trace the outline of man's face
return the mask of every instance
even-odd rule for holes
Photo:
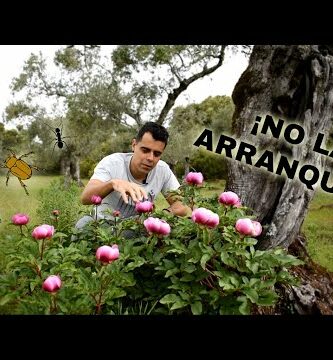
[[[157,164],[165,148],[165,143],[161,141],[155,140],[150,132],[146,132],[138,143],[135,138],[132,141],[132,151],[134,152],[133,157],[131,163],[131,170],[134,175],[148,174]]]

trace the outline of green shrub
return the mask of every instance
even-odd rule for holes
[[[191,165],[196,171],[204,174],[206,180],[209,179],[227,179],[227,167],[225,158],[218,154],[213,153],[201,148],[200,147],[195,154],[190,160]]]
[[[87,212],[87,207],[82,205],[80,201],[81,188],[76,185],[76,183],[72,183],[69,187],[65,187],[64,183],[62,179],[58,179],[51,182],[50,186],[40,190],[40,196],[39,201],[40,203],[37,209],[37,214],[41,220],[42,223],[51,224],[56,224],[57,230],[62,232],[70,230],[75,224],[77,220],[81,217],[83,213]],[[59,216],[55,217],[52,212],[55,210],[59,210]]]
[[[174,216],[161,210],[154,210],[153,214],[144,214],[106,226],[105,220],[94,221],[81,230],[72,229],[74,221],[79,215],[79,189],[74,185],[65,190],[60,182],[53,182],[50,187],[42,192],[39,213],[47,224],[50,213],[55,207],[60,210],[59,220],[54,222],[56,231],[53,237],[43,240],[36,240],[31,237],[31,229],[21,235],[19,229],[13,229],[10,246],[7,250],[5,268],[0,277],[0,313],[25,314],[206,314],[251,314],[257,307],[273,305],[277,300],[275,285],[281,283],[296,284],[296,280],[288,271],[288,267],[303,263],[281,249],[262,251],[254,249],[258,240],[250,236],[242,236],[235,229],[236,220],[244,217],[248,209],[221,205],[216,197],[206,198],[199,196],[197,188],[183,184],[178,192],[190,206],[204,207],[218,215],[219,223],[214,229],[193,222],[191,218]],[[143,224],[149,215],[167,221],[171,228],[171,233],[167,236],[148,233]],[[120,257],[107,265],[96,260],[96,250],[101,246],[118,244]],[[48,293],[42,290],[43,281],[50,275],[59,275],[63,284],[58,292]],[[132,239],[123,236],[130,231],[136,235]],[[74,233],[77,239],[70,240]]]

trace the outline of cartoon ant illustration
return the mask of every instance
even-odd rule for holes
[[[21,156],[18,159],[15,154],[11,149],[6,149],[10,151],[12,155],[11,155],[4,161],[5,165],[0,165],[1,168],[7,168],[9,169],[6,177],[6,186],[8,186],[9,177],[10,173],[17,177],[26,194],[29,195],[28,190],[27,192],[26,186],[22,181],[22,180],[26,180],[30,178],[32,175],[32,168],[33,168],[39,171],[40,170],[44,170],[32,165],[28,165],[25,161],[21,160],[22,158],[27,156],[34,153],[30,152]]]
[[[62,149],[64,145],[65,144],[68,149],[68,146],[66,142],[62,139],[69,138],[70,138],[70,136],[62,137],[63,124],[61,124],[61,129],[58,127],[57,126],[54,130],[49,124],[45,123],[44,124],[51,128],[52,132],[56,135],[55,141],[56,139],[56,141],[53,147],[52,154],[53,154],[56,144],[60,150],[61,149]]]

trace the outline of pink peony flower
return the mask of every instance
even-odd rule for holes
[[[171,231],[170,225],[164,220],[160,220],[160,226],[159,233],[162,235],[168,235]]]
[[[238,219],[236,222],[235,227],[238,232],[243,235],[252,235],[252,233],[254,229],[253,224],[251,220],[247,218],[243,218],[245,219]]]
[[[241,207],[242,205],[240,200],[237,200],[239,201],[235,204],[233,206],[237,208]]]
[[[262,227],[260,223],[247,218],[243,219],[238,219],[235,225],[236,230],[241,234],[246,235],[254,236],[255,237],[260,235],[262,231]]]
[[[147,230],[148,231],[152,233],[158,233],[159,231],[160,226],[160,222],[158,218],[150,217],[149,217],[144,221],[144,225]]]
[[[260,223],[256,221],[252,221],[253,227],[254,228],[252,234],[252,236],[257,237],[255,236],[259,236],[262,232],[262,227]]]
[[[48,224],[44,224],[37,227],[33,230],[32,235],[34,238],[38,240],[52,237],[54,233],[54,226],[46,225]]]
[[[112,247],[105,245],[98,248],[96,252],[96,256],[97,260],[98,260],[105,264],[108,264],[115,260],[119,258],[119,252],[118,245],[114,244]]]
[[[19,213],[12,216],[12,223],[16,225],[26,225],[29,221],[30,219],[28,215],[21,213]]]
[[[47,278],[43,283],[42,287],[45,291],[53,293],[59,290],[61,286],[61,281],[60,277],[55,275],[52,275],[48,277]]]
[[[185,180],[188,184],[197,185],[201,185],[203,182],[203,176],[201,172],[190,172],[186,175]]]
[[[196,223],[204,225],[209,227],[212,228],[216,227],[219,223],[219,218],[218,214],[215,213],[208,209],[204,208],[198,208],[194,210],[193,210],[191,218]]]
[[[163,235],[168,235],[171,231],[170,225],[165,221],[157,218],[152,217],[148,217],[144,222],[144,225],[148,232]]]
[[[137,202],[135,206],[136,211],[140,213],[144,213],[151,212],[153,209],[153,203],[149,201],[145,201],[141,202]]]
[[[102,201],[102,198],[100,196],[96,195],[92,195],[91,200],[92,204],[96,205],[100,205]]]
[[[205,224],[207,226],[211,228],[215,228],[219,223],[219,218],[218,214],[211,212],[211,214],[208,220]]]
[[[218,201],[223,204],[226,205],[235,205],[240,204],[240,200],[237,194],[231,191],[227,191],[220,194]]]

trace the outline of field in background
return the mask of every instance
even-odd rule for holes
[[[60,176],[40,176],[36,175],[23,182],[27,185],[29,196],[27,196],[23,188],[16,177],[12,176],[11,175],[7,186],[5,185],[6,181],[6,176],[0,176],[0,218],[3,220],[0,224],[0,236],[13,228],[6,226],[10,220],[12,215],[18,213],[24,213],[28,214],[35,224],[39,221],[36,217],[36,210],[39,204],[39,190],[46,187],[55,179]]]
[[[333,272],[333,196],[319,191],[315,196],[303,225],[302,230],[305,234],[308,240],[308,250],[314,261],[325,267]],[[38,198],[40,189],[47,187],[51,182],[60,176],[36,176],[24,182],[26,183],[30,196],[26,195],[17,178],[11,176],[8,187],[5,186],[6,179],[5,176],[0,176],[0,217],[2,221],[0,224],[0,247],[3,240],[4,242],[4,235],[13,229],[12,227],[7,225],[12,215],[21,212],[26,213],[30,216],[32,223],[40,222],[36,215],[36,210],[39,204]],[[209,181],[210,189],[205,190],[206,195],[210,196],[220,194],[224,188],[224,181]],[[168,207],[164,197],[159,196],[156,203],[156,207],[163,208]],[[86,184],[88,180],[82,180]]]
[[[321,191],[321,192],[318,191],[310,205],[308,213],[303,224],[302,230],[307,238],[307,249],[313,260],[333,272],[333,196]]]

